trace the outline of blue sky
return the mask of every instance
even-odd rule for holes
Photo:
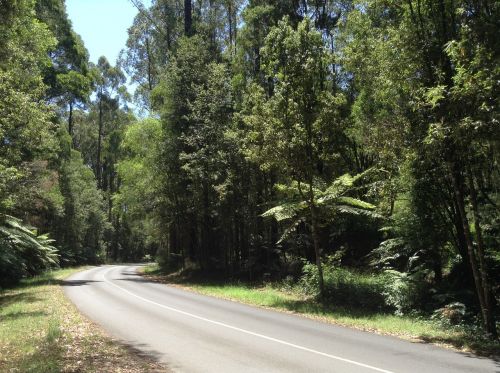
[[[124,48],[127,38],[127,29],[131,26],[137,10],[129,0],[66,0],[67,13],[73,24],[73,28],[82,38],[90,54],[90,60],[96,64],[99,57],[103,55],[107,57],[111,64],[115,64],[117,58],[120,50]],[[149,5],[149,0],[142,2]]]

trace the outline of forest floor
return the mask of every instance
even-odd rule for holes
[[[18,287],[0,291],[0,372],[34,372],[38,373],[67,372],[120,372],[125,373],[148,372],[167,372],[166,368],[144,355],[110,338],[96,325],[81,315],[75,307],[65,296],[63,290],[64,279],[80,269],[66,269],[49,272],[39,277],[23,281]]]
[[[150,265],[143,268],[143,275],[151,280],[177,286],[202,294],[256,306],[295,314],[335,324],[380,334],[389,335],[421,343],[430,343],[464,352],[470,352],[483,356],[500,356],[500,343],[486,339],[479,334],[477,328],[470,326],[464,326],[448,325],[421,315],[410,315],[398,316],[391,313],[381,312],[369,312],[359,309],[335,306],[319,302],[312,297],[308,297],[292,289],[283,289],[280,283],[268,283],[264,285],[217,281],[212,279],[204,280],[199,277],[186,276],[181,273],[166,274],[161,272],[157,265]]]

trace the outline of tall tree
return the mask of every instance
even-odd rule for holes
[[[104,184],[103,177],[103,171],[102,156],[104,129],[106,120],[110,120],[118,110],[120,106],[120,100],[124,98],[126,91],[123,85],[126,79],[123,73],[118,67],[112,67],[105,57],[100,57],[94,71],[96,83],[96,87],[97,95],[96,100],[96,105],[98,109],[98,133],[96,157],[95,172],[99,188],[102,188]]]
[[[495,84],[487,84],[499,73],[490,65],[498,56],[498,49],[491,41],[491,33],[495,28],[490,19],[499,10],[490,3],[408,1],[403,4],[384,4],[368,1],[350,15],[347,26],[356,35],[348,41],[343,55],[358,61],[359,65],[352,64],[358,93],[355,104],[356,116],[371,120],[371,131],[377,131],[385,137],[380,139],[387,168],[392,179],[398,176],[400,164],[397,157],[406,156],[411,167],[405,168],[417,182],[410,192],[422,222],[432,222],[435,238],[444,230],[435,223],[447,220],[449,239],[468,266],[472,277],[485,328],[492,336],[496,334],[493,318],[493,305],[485,249],[482,243],[482,226],[475,233],[470,229],[474,225],[474,210],[478,211],[476,187],[478,160],[482,158],[483,150],[477,141],[484,142],[490,150],[489,136],[499,129],[492,125],[498,113],[494,110]],[[439,257],[435,252],[436,268],[440,266]],[[439,240],[435,240],[434,252],[438,250]],[[375,76],[376,85],[372,86],[370,80]],[[390,194],[393,207],[395,194]],[[474,101],[474,108],[467,106]],[[469,43],[473,38],[475,47]],[[472,86],[478,89],[473,94]],[[387,136],[388,131],[394,135]],[[494,219],[494,214],[488,217]]]
[[[295,182],[301,197],[308,207],[308,217],[319,274],[321,295],[324,290],[321,257],[319,216],[317,202],[317,188],[319,180],[323,178],[323,165],[328,147],[328,137],[330,121],[341,121],[342,96],[335,97],[328,93],[324,79],[327,75],[326,66],[329,57],[324,46],[321,34],[315,30],[311,20],[307,17],[295,29],[289,24],[289,19],[285,18],[274,27],[266,38],[262,53],[264,70],[273,82],[273,95],[267,99],[262,108],[256,107],[254,115],[248,117],[247,122],[250,126],[259,126],[263,142],[256,144],[257,151],[264,151],[269,162],[276,164],[287,178]],[[254,86],[259,102],[266,96],[262,90]]]
[[[192,19],[192,1],[190,0],[184,0],[184,32],[185,36],[192,36],[193,32]]]

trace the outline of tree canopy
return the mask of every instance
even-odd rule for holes
[[[0,281],[31,275],[49,266],[121,260],[157,259],[165,269],[192,269],[250,281],[291,276],[310,275],[311,265],[318,271],[319,298],[326,296],[322,267],[325,263],[371,272],[399,273],[398,281],[406,281],[413,298],[427,301],[391,305],[400,312],[409,308],[428,313],[459,301],[481,318],[483,331],[496,338],[500,275],[500,180],[499,157],[500,121],[499,6],[497,1],[410,0],[406,1],[344,0],[301,1],[225,0],[201,1],[153,0],[148,7],[134,0],[138,13],[128,31],[128,40],[116,63],[102,56],[96,64],[91,63],[82,39],[73,30],[62,0],[0,1]],[[127,92],[127,79],[137,86],[133,95]]]

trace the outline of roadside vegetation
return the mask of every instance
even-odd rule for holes
[[[23,281],[17,287],[0,291],[0,372],[21,373],[104,372],[140,373],[145,372],[163,372],[167,370],[150,358],[140,355],[106,336],[98,327],[82,316],[64,295],[61,285],[66,277],[79,269],[66,269],[51,272]]]
[[[339,325],[382,334],[390,335],[424,343],[432,343],[442,346],[475,353],[480,355],[500,357],[500,345],[480,333],[480,322],[473,313],[467,314],[461,306],[445,308],[433,313],[415,312],[403,313],[399,311],[397,305],[411,302],[411,293],[400,290],[401,284],[388,282],[388,277],[392,274],[364,274],[351,270],[325,266],[325,287],[330,295],[322,300],[318,296],[318,286],[313,267],[306,268],[306,273],[296,281],[290,278],[286,280],[254,283],[238,281],[225,281],[191,271],[183,271],[172,273],[166,273],[160,269],[158,265],[150,265],[143,268],[143,275],[154,281],[180,286],[185,289],[206,295],[300,315]]]
[[[377,322],[377,329],[440,340],[472,348],[486,337],[498,345],[500,310],[500,115],[500,2],[496,0],[213,0],[209,1],[173,0],[129,1],[139,10],[128,30],[128,39],[117,62],[103,56],[92,62],[81,37],[74,31],[63,0],[0,0],[0,288],[41,273],[47,269],[119,261],[157,259],[163,271],[184,269],[217,276],[222,282],[271,283],[264,291],[295,297],[289,306],[319,314],[340,310],[352,323]],[[137,88],[132,96],[127,90],[127,82]]]

